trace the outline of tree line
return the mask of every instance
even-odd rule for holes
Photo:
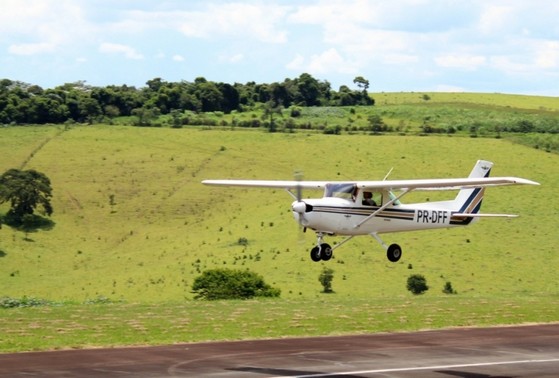
[[[209,81],[200,76],[193,81],[168,82],[160,78],[148,80],[145,87],[139,88],[126,85],[111,85],[100,87],[87,85],[84,81],[69,83],[50,89],[44,89],[40,86],[7,79],[0,79],[0,124],[35,124],[75,122],[81,123],[134,115],[141,117],[144,114],[169,114],[173,111],[213,112],[218,111],[226,113],[248,110],[260,103],[265,103],[270,109],[287,108],[293,105],[302,106],[335,106],[374,105],[374,100],[368,95],[369,81],[359,75],[352,81],[359,89],[351,89],[344,84],[335,92],[329,82],[316,79],[306,72],[298,77],[268,84],[260,84],[253,82],[232,84]]]

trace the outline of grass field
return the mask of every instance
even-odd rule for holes
[[[443,136],[420,137],[416,136],[326,135],[316,133],[272,134],[257,130],[212,130],[205,128],[142,128],[100,125],[96,126],[9,127],[0,129],[0,172],[13,167],[40,170],[50,178],[54,189],[52,227],[25,234],[4,225],[0,232],[0,296],[44,298],[67,305],[1,310],[0,351],[188,341],[363,332],[455,326],[559,321],[558,257],[556,252],[559,204],[555,191],[559,184],[559,156],[502,139]],[[488,189],[482,211],[520,213],[519,219],[485,219],[468,228],[385,235],[385,242],[399,242],[405,253],[399,264],[388,263],[383,250],[373,238],[356,238],[337,251],[329,263],[311,263],[307,252],[315,241],[313,233],[301,234],[289,211],[291,197],[282,191],[212,188],[199,185],[203,178],[292,179],[294,170],[304,170],[305,179],[381,179],[392,166],[391,178],[464,177],[479,158],[495,161],[493,175],[525,177],[542,183],[541,187],[512,187]],[[282,290],[281,300],[202,303],[191,301],[190,286],[200,271],[216,267],[251,269]],[[431,289],[421,297],[413,297],[405,288],[408,275],[424,274]],[[322,294],[318,277],[324,265],[334,269],[333,294]],[[406,201],[448,199],[450,194],[426,192],[406,196]],[[103,296],[117,303],[102,305],[79,305],[85,301]],[[440,292],[448,280],[459,294],[450,297]],[[249,245],[238,245],[239,238],[246,238]],[[427,314],[411,322],[414,313]]]
[[[411,331],[452,327],[522,324],[557,321],[559,314],[559,297],[522,296],[487,298],[455,296],[390,298],[336,298],[334,294],[324,298],[307,300],[295,299],[248,301],[180,302],[89,305],[70,305],[35,308],[3,310],[2,314],[0,348],[1,352],[110,346],[167,344],[219,340],[232,340],[274,338]]]

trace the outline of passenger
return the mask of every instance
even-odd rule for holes
[[[363,192],[363,199],[362,204],[368,206],[377,206],[376,202],[373,200],[371,192]]]

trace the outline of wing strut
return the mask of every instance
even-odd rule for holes
[[[364,219],[356,225],[355,224],[354,228],[358,228],[362,225],[367,222],[371,219],[376,216],[382,211],[407,194],[413,190],[413,188],[408,188],[401,193],[397,196],[386,203],[378,209]]]
[[[353,236],[350,236],[346,238],[339,243],[335,245],[332,247],[332,251],[341,246],[350,240],[354,238],[355,235],[351,235]]]

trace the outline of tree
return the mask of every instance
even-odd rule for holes
[[[137,108],[132,110],[132,115],[138,117],[137,126],[151,126],[152,122],[156,120],[159,114],[159,109],[155,107],[143,107]]]
[[[369,85],[369,81],[362,77],[362,76],[358,76],[354,78],[353,83],[358,84],[356,85],[366,93],[368,89]]]
[[[195,295],[195,299],[213,300],[230,299],[249,299],[255,297],[279,297],[281,291],[265,283],[263,277],[256,273],[247,270],[219,269],[211,269],[204,272],[194,280],[192,287],[192,291]]]
[[[50,216],[53,211],[50,201],[52,194],[52,190],[50,181],[48,177],[42,173],[32,170],[23,171],[18,169],[10,169],[0,176],[0,203],[11,202],[11,208],[7,215],[17,222],[22,222],[27,215],[32,215],[38,206],[42,207],[46,215]]]
[[[429,289],[427,282],[424,276],[422,275],[416,274],[408,277],[407,282],[407,289],[415,295],[418,295],[423,293]]]
[[[319,280],[323,287],[323,293],[333,293],[332,285],[332,281],[334,276],[334,271],[333,269],[324,267],[320,275],[319,276]]]
[[[370,130],[376,133],[378,133],[386,130],[386,125],[383,120],[381,116],[377,114],[373,114],[368,117],[369,126]]]
[[[283,106],[279,105],[272,100],[265,102],[263,110],[264,110],[262,117],[263,120],[268,118],[269,116],[270,121],[268,129],[271,132],[275,132],[277,128],[276,127],[274,119],[274,114],[279,114],[279,116],[282,116],[282,112]]]
[[[309,74],[307,73],[302,73],[297,80],[298,90],[300,97],[297,101],[307,106],[315,106],[319,105],[319,98],[320,90],[318,81]]]

